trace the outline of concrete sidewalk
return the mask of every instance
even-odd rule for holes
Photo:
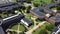
[[[44,21],[35,26],[30,30],[24,33],[27,34],[32,34],[32,32],[38,28],[40,27],[38,26],[42,26],[45,22],[46,24],[46,21]]]

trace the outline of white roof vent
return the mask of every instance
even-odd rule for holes
[[[27,22],[25,22],[22,18],[21,23],[22,21],[24,25],[25,24],[27,26],[29,26]]]
[[[46,17],[50,17],[50,14],[46,14]]]

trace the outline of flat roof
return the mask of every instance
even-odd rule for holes
[[[0,34],[5,34],[5,32],[4,32],[2,27],[0,25]]]
[[[30,25],[31,24],[31,20],[30,22],[27,18],[23,18],[24,21]]]

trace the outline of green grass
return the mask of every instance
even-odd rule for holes
[[[51,2],[51,0],[43,0],[43,2],[47,3],[47,4]]]
[[[0,14],[0,16],[3,18],[8,16],[5,14]]]
[[[15,25],[11,27],[11,29],[16,30],[18,30],[18,25]]]
[[[35,0],[31,2],[35,5],[33,6],[37,6],[41,4],[47,4],[51,2],[51,0]]]
[[[46,23],[40,27],[31,33],[34,34],[50,34],[51,31],[47,30],[46,27],[47,25],[47,27],[51,26],[51,24]],[[54,27],[53,28],[50,27],[52,30]],[[48,26],[48,25],[49,25],[50,26]]]
[[[20,31],[25,31],[25,27],[22,25],[20,25]]]
[[[45,29],[45,25],[42,25],[44,26],[37,28],[39,29],[34,30],[36,31],[31,34],[39,34],[41,30]]]
[[[0,14],[1,17],[4,18],[5,18],[12,15],[12,13],[8,13],[10,14]]]
[[[25,31],[25,27],[24,26],[20,24],[19,32],[20,31]],[[18,30],[18,24],[17,24],[13,26],[12,25],[11,29],[16,30]]]
[[[31,18],[31,15],[27,13],[24,14],[26,14],[25,17],[29,19]]]

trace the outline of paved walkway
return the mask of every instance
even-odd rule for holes
[[[43,22],[42,22],[35,26],[30,30],[24,33],[28,34],[32,34],[32,32],[38,28],[38,27],[43,25],[43,24],[47,22],[45,21]]]
[[[24,6],[27,7],[33,5],[29,3],[24,3],[23,7]]]
[[[20,27],[20,23],[18,23],[18,29],[16,30],[11,29],[7,29],[7,31],[14,31],[18,33],[16,34],[18,34],[23,31],[19,31]]]
[[[8,31],[12,31],[19,32],[17,31],[19,30],[8,29],[6,30]],[[20,32],[22,32],[22,31],[18,31]]]

